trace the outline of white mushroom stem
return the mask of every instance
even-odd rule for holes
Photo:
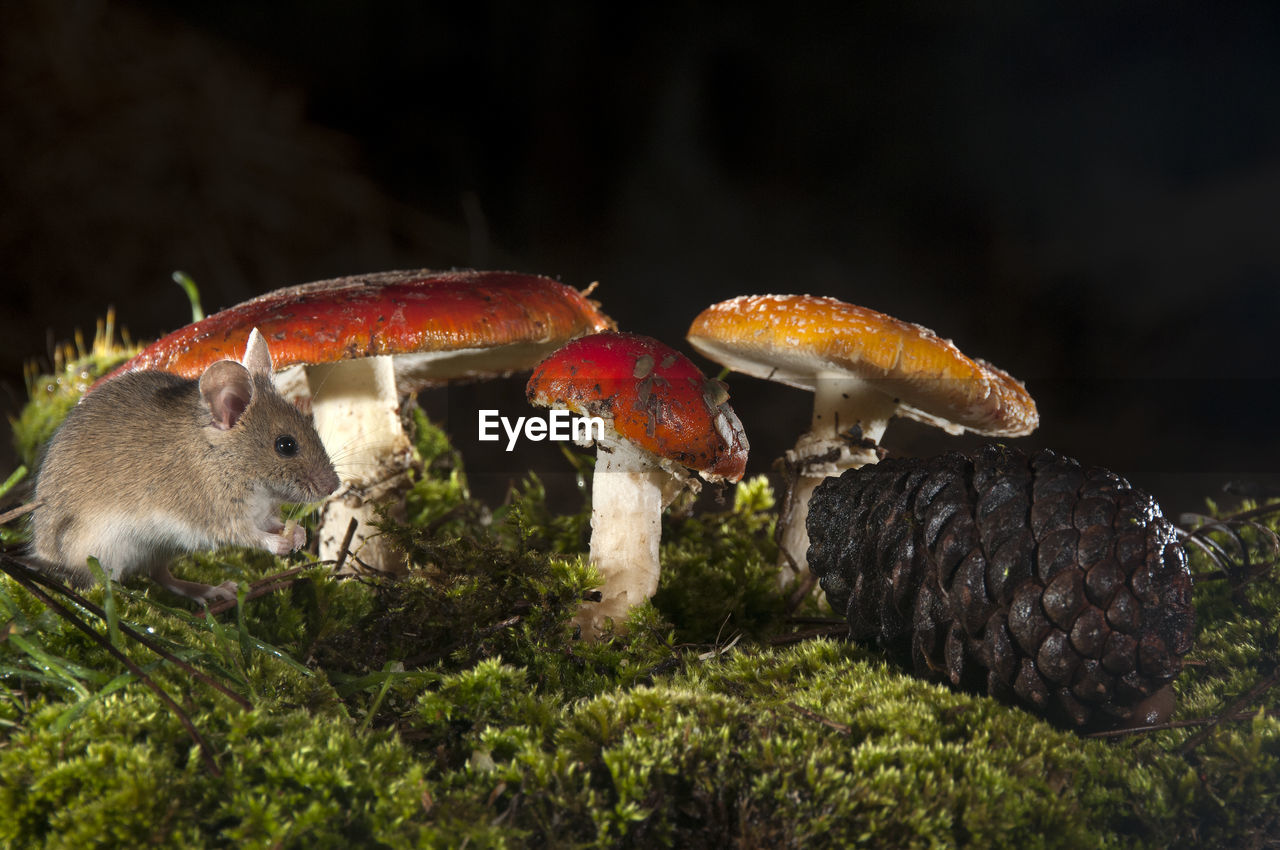
[[[807,575],[807,552],[809,541],[806,526],[809,501],[814,490],[826,477],[837,476],[847,469],[860,467],[877,461],[878,457],[872,445],[878,445],[890,419],[898,409],[898,401],[878,388],[874,382],[840,373],[824,372],[817,375],[811,429],[800,437],[795,448],[787,452],[788,463],[797,470],[781,540],[779,584],[784,587]],[[862,446],[851,440],[851,428],[855,437],[859,429],[862,440],[871,442]]]
[[[351,519],[358,523],[348,553],[374,569],[398,573],[402,566],[377,535],[375,506],[386,494],[403,487],[411,456],[411,445],[401,421],[393,358],[387,355],[306,367],[315,426],[344,485],[329,499],[322,510],[319,531],[319,558],[337,559]]]
[[[657,463],[652,455],[619,438],[607,436],[597,442],[597,458],[592,480],[592,505],[590,558],[603,578],[601,602],[585,602],[575,619],[587,639],[597,638],[610,618],[620,628],[631,608],[652,597],[658,586],[660,570],[661,513],[681,490],[688,478],[674,474]]]

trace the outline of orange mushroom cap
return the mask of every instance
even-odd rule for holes
[[[728,395],[723,383],[707,379],[686,356],[653,338],[629,333],[603,332],[573,340],[539,363],[526,386],[530,404],[567,409],[580,415],[602,417],[620,437],[653,455],[676,462],[711,479],[740,480],[744,472],[749,446],[740,421],[727,401]]]
[[[952,342],[923,327],[829,297],[801,295],[742,296],[710,306],[693,320],[687,339],[697,351],[733,370],[813,391],[820,373],[841,373],[873,381],[884,393],[898,400],[901,414],[955,432],[966,430],[989,436],[1022,436],[1036,429],[1039,421],[1035,403],[1021,382],[991,364],[964,356]]]
[[[162,337],[111,374],[150,368],[194,378],[216,360],[239,358],[252,328],[257,327],[268,341],[276,369],[298,364],[318,364],[371,356],[528,346],[530,353],[523,361],[491,368],[486,365],[467,374],[495,374],[532,367],[545,353],[571,338],[613,327],[613,322],[579,291],[546,277],[509,272],[471,271],[434,272],[419,270],[351,276],[280,289],[219,312]]]

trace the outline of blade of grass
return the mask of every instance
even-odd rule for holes
[[[234,655],[229,649],[229,642],[226,630],[222,622],[215,618],[208,616],[208,607],[206,603],[204,612],[206,615],[204,619],[207,627],[214,639],[215,644],[228,664],[232,667],[244,686],[249,689],[251,699],[256,699],[257,696],[248,677],[243,658]]]
[[[0,680],[16,679],[46,685],[55,688],[71,691],[82,697],[81,689],[70,685],[64,675],[43,672],[37,669],[26,667],[4,665],[0,667]],[[86,688],[85,694],[89,693]]]
[[[252,644],[252,636],[249,632],[244,617],[246,589],[241,584],[237,589],[237,598],[236,613],[238,640],[242,661],[246,674],[251,664]]]
[[[367,732],[377,711],[384,700],[393,680],[391,675],[386,676],[378,693],[373,702],[370,706],[360,726],[360,731],[362,734]],[[388,674],[394,672],[393,667],[397,662],[388,661],[384,667],[382,672]]]
[[[116,607],[112,584],[110,578],[96,557],[90,556],[87,560],[88,567],[102,586],[104,591],[102,608],[107,626],[108,637],[114,647],[120,648],[122,644]]]
[[[91,693],[82,681],[87,679],[97,685],[106,680],[101,674],[62,659],[57,658],[21,635],[13,634],[8,637],[8,643],[16,647],[31,659],[38,669],[45,671],[60,682],[66,689],[74,691],[81,699],[86,697]],[[98,682],[93,681],[101,676]]]
[[[0,486],[0,498],[4,497],[11,489],[24,479],[28,471],[25,466],[19,466]]]
[[[388,682],[401,681],[415,682],[423,688],[438,683],[441,677],[438,673],[423,670],[401,671],[390,670],[385,669],[360,676],[353,676],[336,673],[330,673],[330,681],[339,695],[345,698],[361,691],[369,690],[377,685],[387,686]]]
[[[191,277],[183,271],[175,270],[172,274],[172,280],[183,289],[190,302],[192,314],[192,323],[201,321],[204,317],[197,285]]]

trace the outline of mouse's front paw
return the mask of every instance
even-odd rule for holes
[[[262,547],[267,551],[279,556],[284,556],[305,546],[307,537],[305,529],[294,521],[289,521],[278,533],[264,532],[260,538]]]
[[[269,535],[264,538],[264,549],[273,554],[279,556],[287,555],[293,551],[292,539],[283,535]]]

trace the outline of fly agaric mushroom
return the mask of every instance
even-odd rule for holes
[[[598,636],[607,618],[619,624],[631,608],[652,596],[658,587],[662,511],[690,480],[686,467],[709,481],[740,481],[744,471],[749,444],[722,383],[707,379],[687,357],[655,339],[634,334],[605,332],[573,340],[537,366],[527,386],[527,398],[534,405],[568,410],[576,414],[604,419],[604,434],[597,437],[597,459],[592,481],[592,534],[589,555],[604,579],[600,603],[585,603],[576,620],[589,638]]]
[[[304,367],[317,431],[338,463],[345,485],[325,506],[319,535],[321,558],[336,558],[351,518],[359,522],[350,550],[374,568],[389,569],[394,562],[366,531],[374,517],[373,503],[398,490],[409,464],[410,444],[399,415],[401,394],[454,379],[497,376],[528,369],[569,339],[612,327],[612,322],[579,291],[546,277],[506,272],[461,271],[438,273],[422,270],[351,276],[280,289],[209,316],[159,339],[117,370],[158,369],[189,377],[200,374],[207,365],[242,349],[253,326],[268,339],[277,369]]]
[[[890,418],[899,415],[939,427],[953,434],[969,431],[980,435],[1009,437],[1027,435],[1039,425],[1036,405],[1020,382],[986,362],[965,357],[950,340],[943,339],[924,327],[828,297],[801,295],[742,296],[707,307],[692,323],[687,338],[696,351],[735,371],[815,392],[811,427],[787,454],[787,461],[799,470],[782,533],[782,584],[789,584],[805,569],[808,538],[805,526],[809,497],[823,478],[878,461],[878,444]]]

